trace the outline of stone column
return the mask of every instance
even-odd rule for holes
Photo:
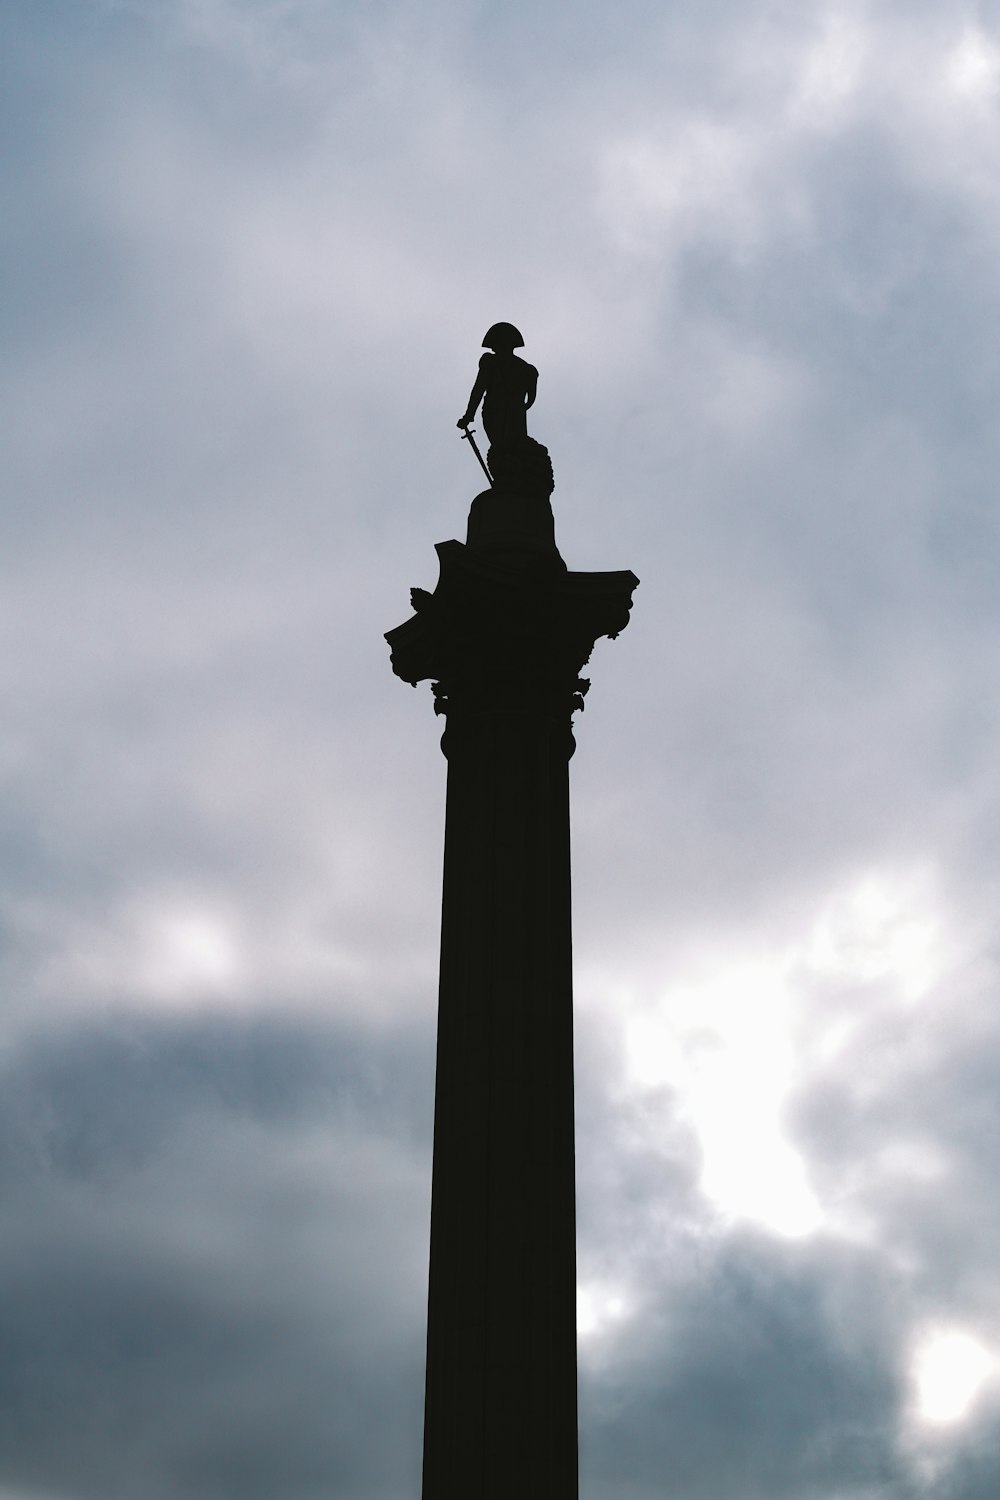
[[[433,679],[436,705],[448,724],[442,742],[448,764],[432,1197],[423,1473],[423,1500],[577,1500],[575,1194],[572,987],[568,761],[573,749],[571,718],[589,684],[578,677],[599,635],[616,635],[628,621],[634,574],[569,574],[555,547],[549,501],[493,490],[473,502],[467,543],[439,544],[440,580],[434,595],[414,590],[415,617],[388,635],[394,671],[408,682]]]

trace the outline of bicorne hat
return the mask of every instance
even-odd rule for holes
[[[523,337],[515,326],[507,322],[498,322],[491,326],[483,338],[482,347],[494,350],[501,349],[514,349],[525,346]]]

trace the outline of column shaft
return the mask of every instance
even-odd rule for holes
[[[569,716],[505,711],[464,714],[455,705],[447,718],[448,783],[439,1005],[429,1294],[423,1500],[577,1500],[574,1118],[568,764]]]

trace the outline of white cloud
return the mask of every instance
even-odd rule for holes
[[[988,107],[995,104],[1000,90],[1000,47],[992,37],[980,27],[968,27],[945,60],[945,79],[956,94],[974,104]]]
[[[917,1416],[921,1421],[934,1425],[948,1425],[960,1422],[969,1416],[988,1381],[995,1376],[1000,1362],[992,1351],[972,1334],[962,1330],[939,1329],[925,1334],[913,1358],[913,1373]]]
[[[834,131],[849,121],[858,92],[864,85],[871,54],[872,32],[854,9],[831,7],[818,23],[818,34],[815,39],[807,42],[797,63],[797,72],[790,95],[789,112],[791,120],[818,131]]]
[[[785,962],[724,962],[694,981],[681,981],[664,992],[656,1008],[626,1022],[626,1059],[630,1085],[647,1088],[666,1084],[676,1091],[683,1117],[691,1120],[702,1155],[701,1189],[726,1214],[759,1222],[777,1233],[795,1236],[812,1232],[822,1224],[822,1211],[809,1185],[804,1163],[785,1136],[781,1116],[793,1077],[793,1056],[788,1032],[790,1004]]]
[[[765,943],[761,924],[751,947],[745,934],[720,931],[689,952],[664,950],[674,974],[669,984],[620,992],[612,1007],[623,1019],[625,1088],[640,1093],[667,1088],[682,1119],[692,1126],[701,1156],[701,1190],[720,1213],[792,1238],[824,1231],[879,1244],[887,1232],[878,1219],[879,1192],[890,1182],[943,1186],[951,1170],[950,1153],[929,1122],[924,1133],[889,1132],[867,1151],[853,1190],[815,1179],[804,1144],[796,1139],[789,1112],[793,1101],[827,1077],[848,1076],[862,1098],[868,1089],[888,1088],[894,1060],[902,1070],[923,1066],[924,1051],[885,1058],[873,1069],[866,1062],[873,1036],[895,1016],[904,1027],[914,1006],[925,1007],[921,1028],[947,1026],[962,1036],[979,1026],[976,992],[942,1016],[934,1005],[955,983],[982,939],[978,917],[968,912],[962,920],[926,867],[869,870],[808,905],[796,903],[797,930],[789,930],[787,913]]]
[[[917,870],[898,872],[871,871],[851,886],[836,893],[823,908],[807,941],[802,959],[813,972],[851,981],[890,984],[909,1002],[927,996],[941,977],[947,959],[941,897],[927,871]]]
[[[587,1343],[600,1338],[601,1334],[618,1326],[630,1313],[629,1297],[623,1289],[613,1284],[592,1281],[577,1285],[577,1330],[579,1338]]]

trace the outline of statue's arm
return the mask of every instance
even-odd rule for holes
[[[525,405],[526,409],[531,407],[536,399],[538,375],[538,370],[534,367],[529,365],[526,383],[526,396]]]
[[[490,356],[486,354],[481,358],[479,372],[471,392],[466,411],[456,424],[460,427],[467,427],[472,421],[487,389],[487,373]]]

